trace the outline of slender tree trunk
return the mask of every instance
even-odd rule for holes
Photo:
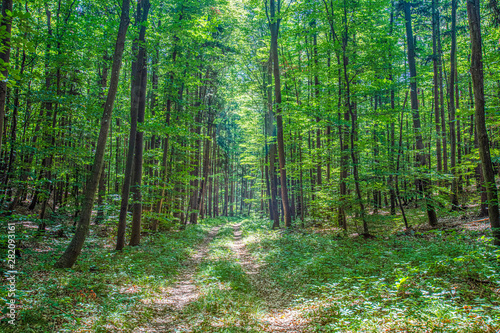
[[[279,27],[281,19],[279,18],[281,6],[279,0],[276,7],[275,0],[270,0],[270,20],[269,24],[271,32],[271,52],[273,60],[274,76],[275,101],[276,107],[277,134],[278,150],[278,155],[280,171],[281,187],[282,201],[284,217],[285,227],[291,227],[291,218],[287,184],[284,140],[284,134],[282,114],[282,108],[281,87],[278,50],[278,39]]]
[[[115,164],[115,184],[114,189],[115,187],[115,193],[118,193],[120,189],[120,184],[118,176],[119,171],[121,168],[121,148],[122,150],[121,143],[121,139],[119,135],[116,136],[115,159],[116,159]],[[118,117],[116,118],[116,122],[117,132],[121,125],[121,121]]]
[[[214,180],[213,178],[214,184],[214,189],[213,210],[213,216],[218,218],[219,214],[219,181],[220,177],[216,174],[221,171],[221,164],[220,162],[221,158],[219,154],[218,153],[219,149],[218,149],[217,145],[214,144],[214,148],[217,148],[215,154],[216,158],[214,161]]]
[[[316,170],[316,183],[318,191],[321,187],[322,183],[322,164],[321,157],[322,159],[321,148],[321,137],[320,118],[318,115],[316,118],[316,127],[317,125],[316,134],[317,163]],[[316,102],[318,106],[322,104],[318,100],[320,100],[320,86],[318,74],[319,70],[318,50],[317,41],[317,34],[314,32],[313,41],[314,73],[315,97],[317,102]],[[317,27],[316,26],[316,22],[314,19],[313,28]],[[316,112],[318,114],[322,111],[318,109]]]
[[[204,144],[203,167],[203,177],[201,181],[198,199],[198,209],[200,213],[200,217],[203,218],[204,212],[203,206],[204,202],[204,198],[206,194],[207,184],[210,171],[210,160],[211,140],[207,138]],[[212,136],[211,131],[212,133],[212,118],[210,114],[209,116],[207,132],[208,136]]]
[[[267,154],[269,162],[269,167],[266,163],[266,171],[270,180],[270,184],[271,188],[270,193],[270,219],[273,220],[273,224],[272,229],[279,228],[278,200],[277,202],[278,190],[276,168],[276,156],[277,152],[276,139],[276,128],[274,124],[274,118],[272,99],[272,80],[273,76],[272,67],[272,55],[271,53],[267,65],[267,75],[263,76],[268,79],[263,81],[268,83],[264,88],[266,92],[267,102],[266,127],[266,143],[268,137],[272,137],[272,140],[269,146],[269,153]],[[267,148],[267,142],[266,144],[266,150]]]
[[[104,218],[104,206],[105,184],[105,171],[106,167],[103,162],[103,169],[101,172],[98,188],[97,207],[97,215],[95,221],[96,224],[100,223]],[[99,97],[104,100],[104,96],[103,92],[104,92],[107,86],[108,67],[106,63],[108,57],[107,51],[103,57],[103,66],[101,80],[101,84],[102,92]],[[103,109],[104,105],[105,101],[103,101]]]
[[[441,122],[441,133],[440,137],[442,145],[442,169],[445,174],[448,173],[448,152],[447,143],[446,122],[444,105],[443,72],[443,65],[441,41],[440,26],[440,17],[439,12],[436,12],[436,29],[438,53],[437,54],[437,62],[439,74],[438,80],[439,90],[439,107]]]
[[[478,140],[479,150],[488,201],[488,213],[491,227],[493,231],[494,245],[500,245],[500,217],[498,203],[497,187],[495,181],[495,174],[492,166],[485,115],[485,105],[484,86],[482,52],[482,42],[480,24],[480,7],[479,0],[467,0],[467,9],[470,32],[470,36],[472,49],[471,54],[471,75],[474,89],[474,93],[476,128],[476,133]]]
[[[133,60],[132,67],[132,73],[133,77],[131,85],[131,109],[130,107],[131,120],[128,150],[126,160],[124,179],[122,187],[120,212],[118,224],[117,239],[116,250],[122,250],[125,245],[126,220],[129,207],[129,202],[131,186],[135,179],[133,179],[134,157],[137,145],[136,141],[138,137],[137,132],[138,118],[141,101],[142,71],[141,70],[144,64],[145,54],[145,49],[142,45],[145,39],[146,26],[144,25],[140,27],[138,39],[134,41],[132,48],[133,54],[137,57]],[[143,8],[138,2],[136,16],[136,25],[139,26],[142,22],[142,16],[144,12],[147,18],[147,13],[149,6],[149,1],[148,6]],[[141,161],[141,173],[142,171],[142,159]]]
[[[213,192],[215,175],[217,171],[216,166],[217,159],[216,154],[216,148],[217,144],[216,139],[216,131],[215,128],[212,132],[212,136],[211,139],[213,144],[212,151],[212,155],[210,163],[211,165],[209,176],[207,180],[208,182],[208,193],[207,212],[208,216],[212,218],[214,217],[212,208],[213,204]]]
[[[345,108],[344,115],[344,125],[342,125],[341,119],[341,115],[339,112],[339,139],[341,151],[340,164],[340,200],[338,216],[339,225],[347,232],[347,218],[345,210],[347,199],[347,179],[349,171],[348,166],[348,135],[349,137],[348,125],[350,118],[347,108]],[[337,57],[338,67],[338,83],[339,87],[338,98],[338,108],[341,109],[342,103],[343,86],[342,73],[340,61],[340,56]]]
[[[2,17],[0,23],[0,30],[3,31],[1,40],[0,41],[1,48],[0,55],[0,59],[3,65],[0,69],[0,73],[2,76],[2,80],[0,80],[0,155],[2,151],[2,144],[5,114],[5,109],[7,93],[7,79],[9,71],[9,66],[11,47],[11,36],[12,16],[7,14],[7,11],[12,12],[13,0],[2,0]]]
[[[45,221],[45,215],[48,199],[49,201],[51,190],[51,172],[52,156],[50,153],[43,157],[42,164],[42,170],[40,171],[39,180],[43,178],[46,180],[42,188],[45,193],[39,215],[41,222],[38,227],[38,231],[45,231],[46,224]],[[50,98],[41,104],[45,111],[45,119],[41,120],[45,127],[44,140],[48,145],[54,145],[53,139],[53,133],[54,123],[50,124],[51,118],[56,116],[52,101]],[[46,47],[45,62],[45,89],[48,94],[52,88],[52,74],[50,69],[51,59],[51,43],[47,43]],[[47,4],[46,2],[45,7],[47,22],[48,37],[50,39],[54,38],[52,26],[52,16]],[[30,206],[30,209],[34,209],[39,199],[39,191],[35,191],[34,197]],[[60,90],[58,86],[56,90]]]
[[[55,268],[68,268],[72,267],[80,253],[88,232],[95,194],[104,162],[104,153],[112,114],[113,106],[117,92],[119,76],[127,29],[129,24],[129,0],[123,0],[121,8],[121,15],[120,22],[113,60],[110,82],[107,98],[101,122],[101,126],[94,159],[91,176],[86,188],[83,210],[76,228],[75,235],[64,253],[55,264]]]
[[[442,162],[441,139],[441,135],[442,135],[440,123],[440,106],[439,93],[440,89],[439,84],[439,58],[437,46],[438,32],[439,27],[438,26],[439,21],[437,17],[438,13],[437,12],[438,0],[432,0],[432,19],[433,35],[432,33],[433,41],[433,78],[434,92],[433,90],[434,98],[434,105],[435,125],[437,137],[436,138],[436,148],[437,170],[439,174],[442,170]]]
[[[398,178],[400,166],[400,158],[402,154],[402,147],[403,125],[403,113],[401,113],[400,116],[401,117],[400,122],[399,130],[400,130],[399,136],[398,153],[397,157],[395,182],[396,190],[396,195],[405,225],[406,229],[408,229],[409,225],[406,216],[402,202],[399,187],[399,180]],[[405,98],[405,103],[403,104],[406,104],[406,100]],[[404,107],[403,105],[403,109],[404,111]]]
[[[230,187],[229,208],[229,216],[234,216],[235,204],[236,193],[235,192],[235,177],[237,173],[236,167],[235,166],[232,161],[230,161],[231,165],[230,174],[231,181],[230,179]]]
[[[450,99],[449,106],[450,131],[451,149],[451,162],[450,166],[453,177],[451,188],[451,200],[452,210],[456,210],[459,208],[458,195],[458,181],[456,160],[457,144],[456,133],[455,96],[455,89],[456,57],[456,24],[457,0],[452,0],[452,15],[451,38],[450,74],[449,87],[449,95]]]
[[[4,183],[4,188],[6,191],[9,186],[9,179],[14,176],[14,172],[13,168],[17,155],[17,133],[18,113],[20,105],[20,91],[19,86],[16,86],[14,93],[14,101],[12,119],[11,126],[10,143],[11,141],[8,163]],[[24,74],[26,59],[26,53],[24,49],[23,51],[22,58],[20,68],[18,68],[20,77]],[[9,210],[11,209],[11,205],[19,198],[20,187],[18,187],[15,194],[13,202],[9,206]],[[8,199],[6,192],[3,197],[0,197],[0,205],[3,204],[3,201]],[[29,111],[29,102],[28,101],[26,106]],[[24,177],[23,175],[21,177],[24,181]]]
[[[144,139],[144,132],[141,130],[136,132],[135,148],[133,173],[132,178],[133,204],[132,221],[131,236],[129,245],[136,246],[140,244],[141,232],[142,204],[142,191],[141,189],[142,179]],[[137,57],[137,75],[134,79],[139,81],[138,101],[137,105],[138,109],[137,114],[137,120],[138,124],[143,124],[145,117],[146,100],[147,78],[147,62],[145,40],[145,32],[147,19],[150,5],[149,0],[142,0],[138,5],[138,12],[142,16],[140,21],[141,27],[139,37],[139,51]]]
[[[223,215],[227,217],[228,216],[229,196],[229,170],[228,172],[229,164],[229,158],[230,157],[226,158],[226,165],[224,177],[224,200]]]
[[[415,49],[412,28],[410,3],[406,2],[404,4],[406,24],[406,28],[408,51],[408,61],[410,72],[410,85],[411,91],[410,96],[413,120],[413,125],[416,136],[417,160],[419,167],[426,168],[426,156],[425,156],[423,140],[421,132],[420,117],[418,107],[417,87],[416,76],[417,78],[415,59]],[[419,177],[416,181],[420,190],[425,198],[426,202],[426,207],[429,224],[433,226],[437,225],[437,216],[431,201],[429,190],[429,180],[424,177]]]
[[[351,126],[349,135],[350,143],[350,153],[353,165],[353,175],[355,183],[355,189],[358,202],[360,209],[360,213],[363,224],[363,234],[368,237],[369,232],[360,185],[358,162],[355,149],[355,144],[357,121],[357,112],[351,100],[350,91],[350,82],[348,69],[349,63],[349,59],[347,55],[348,30],[347,19],[347,7],[344,1],[344,16],[343,18],[344,30],[342,38],[342,48],[344,80],[346,99],[345,101],[347,110],[349,114],[351,122]]]

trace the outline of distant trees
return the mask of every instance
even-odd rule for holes
[[[173,8],[165,11],[153,4],[149,14],[149,1],[140,1],[132,13],[138,18],[129,35],[133,50],[127,48],[127,32],[129,24],[129,1],[124,1],[120,6],[104,3],[95,4],[55,3],[47,2],[43,11],[31,11],[31,3],[27,2],[25,8],[4,6],[4,23],[12,21],[16,52],[12,65],[5,62],[4,74],[18,81],[12,85],[6,79],[6,111],[1,136],[4,143],[0,151],[1,163],[10,167],[0,171],[2,213],[12,214],[22,205],[29,205],[28,209],[39,212],[37,221],[41,231],[53,225],[52,217],[71,215],[75,220],[75,234],[66,250],[56,263],[55,267],[71,267],[81,252],[95,211],[94,202],[98,192],[96,223],[110,223],[108,218],[116,208],[117,199],[122,199],[118,228],[117,249],[123,248],[126,235],[130,234],[130,245],[139,245],[142,229],[167,229],[190,221],[195,223],[199,215],[216,216],[222,214],[222,206],[226,205],[226,214],[246,211],[251,205],[243,199],[253,197],[252,182],[243,181],[243,169],[238,166],[240,136],[235,121],[234,107],[218,89],[227,85],[225,72],[234,60],[234,49],[230,40],[234,26],[225,24],[230,19],[225,3],[214,1],[192,2],[172,2]],[[5,32],[1,51],[7,52],[9,34]],[[118,34],[114,49],[111,40],[117,29]],[[132,209],[132,229],[126,229]],[[11,98],[16,101],[14,111],[8,103]],[[167,58],[160,57],[161,51],[171,55]],[[116,20],[114,14],[121,12],[121,20]],[[129,118],[126,108],[133,112]]]
[[[273,20],[269,7],[249,10],[255,24],[250,40],[259,40],[263,21],[267,19],[273,24],[281,23],[279,56],[282,100],[280,113],[287,127],[284,138],[284,154],[291,162],[285,168],[289,179],[278,178],[278,187],[289,186],[291,207],[299,207],[291,213],[293,218],[309,216],[315,220],[336,219],[341,227],[347,229],[347,217],[353,215],[363,221],[363,233],[368,233],[369,223],[383,206],[391,206],[389,214],[396,214],[396,202],[401,202],[402,206],[423,201],[429,224],[437,225],[437,211],[450,207],[456,211],[464,206],[464,191],[474,191],[471,184],[474,170],[469,163],[476,163],[478,150],[474,149],[476,117],[471,114],[472,78],[462,65],[468,61],[468,50],[464,47],[468,33],[465,28],[465,4],[454,0],[450,6],[434,1],[429,4],[411,4],[407,2],[341,3],[324,0],[285,4],[286,10]],[[273,218],[275,207],[284,215],[283,196],[273,205],[272,175],[276,168],[273,164],[273,147],[259,152],[247,146],[243,155],[265,154],[258,162],[252,159],[248,163],[255,178],[261,180],[263,207]],[[266,61],[262,48],[273,50],[274,34],[270,28],[264,43],[251,44],[249,52],[254,55],[256,61],[246,67],[249,77],[267,87],[272,85],[252,72],[265,72],[259,64]],[[263,124],[250,123],[243,126],[244,133],[259,132],[251,126],[265,126],[266,142],[274,139],[270,131],[273,125],[266,114]],[[402,53],[398,46],[405,42],[408,52]],[[274,96],[267,97],[277,102],[280,96],[275,90]],[[248,87],[257,89],[258,85],[242,82]],[[409,104],[404,96],[409,86]],[[434,72],[430,80],[425,73]],[[411,112],[404,112],[406,107],[411,107]],[[275,1],[276,6],[285,5]]]

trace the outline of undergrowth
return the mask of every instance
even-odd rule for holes
[[[463,232],[433,231],[406,236],[379,237],[375,239],[353,238],[302,232],[270,231],[268,221],[255,220],[242,226],[248,249],[265,264],[263,272],[282,287],[296,294],[294,306],[301,310],[309,322],[307,331],[322,332],[378,332],[385,331],[424,332],[497,332],[500,328],[500,251],[487,243],[485,236],[478,240],[476,235]]]
[[[148,300],[164,297],[166,288],[172,285],[183,262],[196,248],[213,226],[225,223],[208,246],[209,252],[197,267],[193,280],[200,296],[176,313],[172,320],[193,332],[272,332],[275,328],[271,322],[278,323],[291,311],[298,315],[297,321],[288,321],[289,328],[304,332],[494,332],[500,331],[500,250],[491,245],[488,231],[435,230],[385,235],[380,231],[375,238],[352,237],[341,233],[327,233],[317,229],[270,230],[270,221],[254,218],[244,220],[226,219],[208,220],[179,232],[159,233],[145,236],[140,247],[129,247],[120,253],[113,250],[113,235],[97,237],[98,228],[93,231],[76,266],[70,270],[53,270],[52,265],[69,241],[46,236],[22,233],[31,247],[26,248],[19,263],[18,292],[20,305],[18,320],[14,328],[3,322],[0,327],[1,332],[134,332],[157,315],[148,304]],[[235,246],[233,223],[241,223],[243,240],[251,259]],[[256,272],[248,273],[248,260],[261,264]],[[270,299],[282,298],[272,306]],[[6,288],[1,291],[5,299]]]
[[[86,331],[101,332],[132,331],[152,317],[152,310],[145,305],[148,299],[153,297],[172,283],[183,262],[206,236],[212,227],[225,222],[221,219],[208,219],[197,225],[190,225],[183,231],[152,234],[144,237],[139,247],[126,247],[121,253],[114,250],[114,232],[110,232],[108,236],[98,235],[102,230],[102,226],[93,226],[82,253],[73,269],[55,270],[52,265],[67,245],[69,239],[54,238],[50,234],[42,235],[18,228],[17,232],[24,237],[23,243],[27,245],[23,251],[22,258],[17,259],[17,289],[18,311],[15,326],[8,325],[5,317],[0,324],[0,332],[63,332]],[[6,298],[7,289],[3,287],[0,291],[2,299]],[[4,284],[5,285],[5,268],[2,264]]]

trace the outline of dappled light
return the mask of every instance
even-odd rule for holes
[[[496,0],[428,0],[424,1],[360,0],[101,0],[1,0],[0,15],[0,333],[68,332],[299,333],[341,332],[500,333],[500,210],[498,192],[500,169],[500,3]]]

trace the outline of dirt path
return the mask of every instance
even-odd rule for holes
[[[292,308],[286,308],[290,303],[292,296],[284,291],[280,288],[272,283],[270,279],[262,275],[259,270],[260,266],[252,256],[246,249],[242,239],[242,233],[240,229],[241,223],[233,225],[234,240],[231,248],[236,255],[242,268],[248,276],[252,285],[262,299],[264,299],[269,310],[260,320],[264,325],[266,332],[286,332],[291,333],[304,332],[307,323],[302,317],[300,312]]]
[[[164,295],[158,295],[151,303],[155,313],[154,318],[144,327],[137,329],[136,332],[182,332],[187,328],[177,318],[186,305],[196,300],[200,295],[199,291],[194,282],[194,277],[197,267],[205,256],[207,255],[209,243],[215,238],[221,226],[213,228],[192,257],[184,263],[184,268],[180,271],[177,283],[165,291]]]
[[[292,333],[305,332],[307,321],[302,317],[301,312],[289,306],[293,296],[282,289],[263,273],[257,260],[248,252],[242,239],[241,223],[233,224],[233,241],[229,244],[235,259],[241,266],[248,278],[252,287],[258,297],[264,300],[267,310],[259,314],[257,320],[260,332],[285,332]],[[186,307],[201,296],[200,289],[196,285],[195,276],[198,266],[208,254],[210,242],[214,239],[219,231],[220,226],[212,229],[193,257],[188,260],[179,275],[178,282],[162,294],[155,296],[150,305],[154,312],[152,321],[134,332],[190,332],[200,323],[190,322],[185,317]]]

